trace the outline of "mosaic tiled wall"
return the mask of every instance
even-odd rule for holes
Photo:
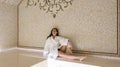
[[[16,47],[17,43],[17,8],[14,6],[8,4],[2,3],[0,1],[0,50],[9,48],[14,47]]]
[[[39,10],[39,8],[37,7],[31,6],[33,7],[26,7],[26,0],[23,0],[23,1],[19,7],[19,45],[22,46],[42,47],[44,47],[44,45],[47,35],[49,35],[51,28],[55,27],[59,28],[60,32],[60,35],[64,36],[68,38],[72,41],[73,45],[73,47],[75,50],[79,50],[92,51],[99,52],[116,53],[117,51],[117,12],[117,0],[74,0],[73,4],[74,5],[70,6],[63,11],[59,12],[55,19],[49,13],[45,13],[44,11]]]

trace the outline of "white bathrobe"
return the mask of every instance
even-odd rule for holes
[[[58,36],[57,36],[53,39],[52,35],[51,37],[49,37],[46,41],[44,49],[44,51],[43,55],[46,57],[56,59],[58,56],[58,49],[63,45],[67,45],[68,43],[68,39]]]

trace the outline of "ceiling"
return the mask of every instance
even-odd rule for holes
[[[20,2],[22,0],[0,0],[0,3],[3,3],[13,5],[17,6]]]

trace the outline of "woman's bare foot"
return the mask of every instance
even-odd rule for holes
[[[83,61],[86,57],[87,56],[82,56],[78,59],[81,61]]]

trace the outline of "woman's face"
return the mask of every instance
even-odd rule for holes
[[[55,29],[52,30],[52,35],[55,36],[57,35],[57,30]]]

